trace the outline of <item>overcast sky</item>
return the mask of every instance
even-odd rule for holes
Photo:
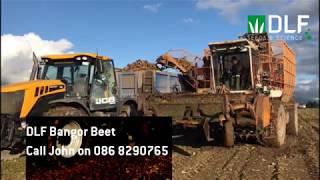
[[[194,54],[201,56],[203,50],[209,42],[235,39],[240,35],[247,32],[247,15],[254,15],[285,14],[289,15],[289,27],[296,27],[296,14],[310,14],[309,24],[303,32],[310,30],[313,40],[289,41],[289,45],[295,50],[297,57],[297,80],[296,95],[299,100],[306,100],[319,99],[318,91],[319,87],[319,59],[318,55],[319,47],[319,37],[318,0],[241,0],[237,1],[231,0],[175,0],[171,1],[149,0],[90,0],[2,0],[1,29],[1,67],[2,82],[16,82],[28,79],[31,64],[32,50],[38,55],[69,52],[94,52],[98,50],[100,54],[109,56],[113,58],[117,67],[122,67],[137,59],[146,59],[153,62],[156,57],[171,49],[185,49]]]

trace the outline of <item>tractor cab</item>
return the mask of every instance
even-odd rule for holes
[[[33,69],[32,75],[31,79],[54,80],[61,80],[66,86],[65,100],[75,99],[81,101],[86,105],[89,105],[90,110],[103,110],[114,107],[116,103],[117,92],[114,65],[113,60],[105,56],[99,56],[95,54],[82,53],[80,54],[50,55],[41,57],[41,61],[34,60],[35,67]],[[35,55],[33,59],[36,59]]]
[[[252,63],[253,55],[258,48],[255,44],[245,39],[239,39],[239,40],[220,42],[210,43],[209,45],[211,56],[211,61],[213,72],[213,87],[214,91],[218,91],[225,90],[232,93],[235,92],[243,92],[252,91],[253,87]]]

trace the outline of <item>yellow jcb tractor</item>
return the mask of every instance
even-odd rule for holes
[[[130,104],[130,99],[119,99],[116,80],[113,60],[109,57],[88,53],[80,53],[76,54],[70,54],[42,56],[40,62],[34,54],[33,58],[34,64],[30,78],[30,81],[26,82],[7,85],[1,87],[1,149],[8,148],[13,150],[18,140],[17,135],[19,131],[23,132],[26,125],[25,121],[28,116],[111,116],[116,114],[126,116],[130,116],[134,112],[135,104]],[[77,122],[64,122],[63,127],[79,129],[83,127]]]

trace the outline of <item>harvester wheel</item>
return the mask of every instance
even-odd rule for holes
[[[284,104],[278,103],[273,103],[272,112],[272,124],[274,127],[274,131],[270,138],[268,136],[266,140],[268,144],[275,147],[279,147],[285,144],[286,134],[286,125],[288,121],[288,114],[287,114],[283,105]]]
[[[88,145],[88,140],[87,136],[80,136],[76,134],[77,135],[71,136],[56,137],[48,136],[47,139],[47,145],[50,149],[53,146],[57,148],[62,148],[62,145],[66,150],[71,150],[71,149],[75,152],[73,153],[67,153],[62,155],[63,158],[70,158],[76,155],[76,152],[82,147],[87,147]],[[49,111],[44,114],[47,116],[75,116],[73,117],[80,116],[88,116],[88,114],[82,110],[69,106],[58,106],[50,109],[49,110]],[[74,129],[78,130],[80,129],[85,130],[86,126],[85,122],[80,121],[76,119],[65,122],[58,119],[54,120],[53,124],[50,125],[52,126],[56,126],[57,129]],[[51,161],[52,160],[57,160],[57,157],[52,157]]]
[[[294,104],[288,107],[289,118],[289,121],[287,127],[287,134],[291,135],[298,136],[298,111],[297,107],[298,105],[296,104]]]
[[[224,145],[227,147],[232,147],[234,144],[234,129],[233,124],[231,120],[227,120],[224,124]]]

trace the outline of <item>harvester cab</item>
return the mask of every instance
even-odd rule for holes
[[[252,71],[253,53],[259,48],[251,42],[245,39],[239,39],[239,40],[220,42],[210,43],[209,46],[212,55],[211,57],[211,61],[213,72],[213,89],[218,92],[223,90],[229,92],[245,92],[253,90],[253,76]]]
[[[209,43],[209,45],[211,56],[211,88],[214,93],[224,92],[237,93],[252,93],[257,92],[262,93],[274,98],[281,98],[285,103],[292,99],[295,86],[296,69],[295,54],[286,42],[280,40],[274,41],[269,41],[267,34],[246,34],[237,40],[220,42]],[[264,37],[261,39],[256,37]]]

